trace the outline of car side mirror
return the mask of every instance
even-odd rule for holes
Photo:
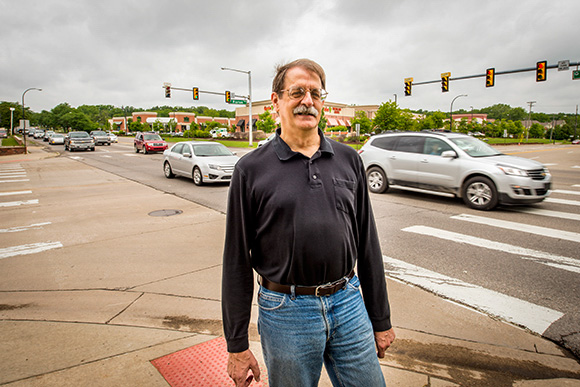
[[[190,153],[183,153],[183,157],[190,158],[192,157],[192,154]]]
[[[458,156],[456,152],[452,150],[449,150],[442,152],[441,156],[445,158],[457,158]]]

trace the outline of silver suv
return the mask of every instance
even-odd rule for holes
[[[549,195],[551,186],[551,176],[548,170],[539,162],[519,157],[504,155],[482,141],[464,134],[449,132],[425,131],[421,132],[406,132],[382,134],[371,137],[359,152],[364,164],[370,192],[385,193],[391,185],[448,193],[461,197],[467,206],[480,210],[491,210],[499,204],[527,204],[541,202]]]

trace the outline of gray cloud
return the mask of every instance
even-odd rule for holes
[[[536,83],[533,72],[497,77],[495,88],[485,89],[483,79],[451,81],[449,93],[442,93],[438,84],[415,86],[412,97],[403,97],[403,78],[412,77],[417,81],[437,80],[440,73],[450,71],[453,77],[484,73],[486,68],[495,67],[497,71],[529,67],[544,59],[553,64],[560,60],[580,61],[577,16],[580,10],[580,3],[562,0],[548,2],[535,0],[523,2],[514,0],[466,1],[437,0],[431,1],[324,0],[287,2],[267,0],[249,1],[175,1],[143,0],[65,1],[1,0],[0,31],[3,53],[0,57],[0,100],[19,101],[23,91],[29,87],[42,87],[44,92],[27,94],[27,103],[34,111],[49,110],[59,103],[129,105],[145,108],[163,104],[189,106],[194,104],[189,94],[175,92],[170,100],[164,98],[161,87],[164,81],[179,87],[199,87],[203,90],[218,91],[231,90],[239,94],[247,94],[247,75],[221,71],[222,66],[252,71],[253,98],[257,100],[269,98],[274,65],[300,57],[309,57],[319,62],[327,70],[329,101],[353,104],[379,104],[395,97],[403,108],[447,111],[451,100],[458,94],[469,94],[455,103],[456,108],[479,108],[499,103],[525,107],[527,101],[536,100],[535,111],[572,113],[579,102],[580,80],[572,81],[571,72],[549,71],[547,83]],[[203,94],[197,104],[221,109],[228,108],[221,97]]]

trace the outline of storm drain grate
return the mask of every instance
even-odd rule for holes
[[[229,377],[227,373],[227,346],[224,338],[220,337],[201,344],[196,345],[151,361],[171,387],[177,387],[194,386],[199,387],[234,386],[233,381]],[[267,379],[260,382],[253,381],[251,386],[268,386]],[[262,365],[262,369],[266,368]]]
[[[181,210],[166,209],[162,210],[157,210],[149,213],[148,215],[150,216],[161,217],[165,217],[169,216],[178,215],[182,213],[183,211]]]

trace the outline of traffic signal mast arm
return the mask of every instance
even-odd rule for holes
[[[537,67],[531,67],[522,69],[499,71],[495,71],[495,76],[500,75],[517,73],[526,72],[536,72]],[[469,79],[478,78],[486,78],[486,73],[482,74],[472,75],[456,77],[450,77],[448,81],[453,81]],[[419,82],[412,82],[413,86],[429,84],[441,83],[441,78],[436,80]],[[549,69],[558,68],[558,64],[546,65],[546,70]],[[569,66],[580,66],[580,61],[575,63],[570,63]]]
[[[164,84],[163,89],[167,89],[168,88],[172,90],[178,90],[182,91],[193,92],[193,88],[184,88],[169,86],[165,85]],[[211,94],[216,95],[225,96],[226,92],[220,92],[206,91],[198,89],[198,93]],[[233,93],[231,93],[232,97],[234,96],[236,97],[247,98],[249,97],[236,95]]]

